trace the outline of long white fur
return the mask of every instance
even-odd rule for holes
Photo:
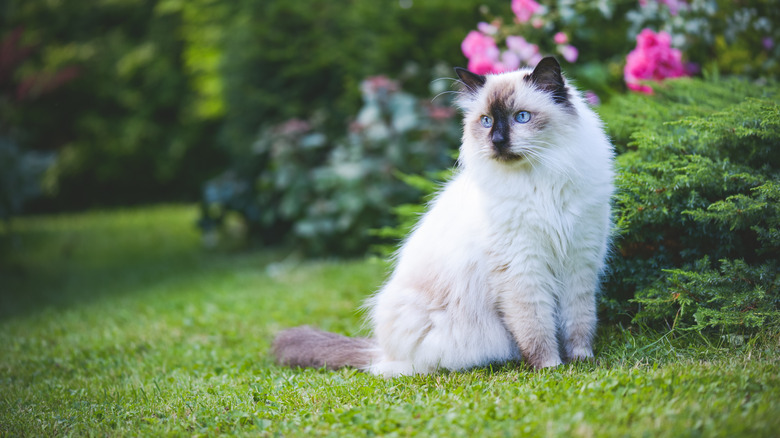
[[[464,134],[458,172],[443,188],[397,254],[396,268],[384,287],[368,301],[370,322],[378,349],[371,364],[365,370],[378,375],[391,376],[433,372],[440,368],[457,370],[525,357],[535,367],[558,366],[565,359],[592,358],[592,341],[596,325],[596,295],[608,248],[610,231],[610,201],[613,191],[613,150],[599,119],[570,85],[569,100],[574,109],[553,102],[552,97],[524,79],[530,69],[497,75],[488,75],[485,85],[475,94],[466,93],[460,102],[464,113]],[[491,91],[514,87],[516,101],[521,108],[548,121],[540,132],[525,132],[522,126],[512,127],[511,149],[527,158],[517,161],[501,161],[491,158],[489,142],[478,140],[479,117],[487,112]]]

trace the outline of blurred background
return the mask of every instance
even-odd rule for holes
[[[206,242],[215,245],[225,227],[237,228],[244,238],[266,245],[289,243],[310,254],[360,254],[381,238],[372,230],[395,225],[394,206],[418,202],[438,173],[452,165],[460,136],[458,117],[451,104],[453,65],[500,71],[516,62],[529,63],[538,55],[554,54],[595,106],[628,92],[627,55],[637,48],[642,30],[665,31],[682,67],[675,73],[653,71],[640,79],[660,80],[665,77],[737,75],[760,81],[777,77],[777,6],[775,1],[613,1],[391,0],[0,0],[0,217],[172,202],[200,204],[200,226]],[[464,39],[473,32],[497,42],[492,65],[476,67],[474,53]]]

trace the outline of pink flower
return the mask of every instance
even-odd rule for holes
[[[499,55],[499,51],[493,38],[476,31],[470,31],[462,43],[461,48],[464,55],[470,59],[476,56],[486,57],[492,59],[497,59]]]
[[[531,61],[539,54],[539,47],[536,45],[528,42],[521,36],[508,36],[506,39],[506,44],[509,51],[514,52],[519,57],[519,61],[529,65],[534,65],[535,63]]]
[[[683,0],[659,0],[659,3],[666,4],[670,11],[671,15],[677,15],[679,10],[687,8],[687,3]]]
[[[636,83],[627,83],[628,88],[634,91],[636,91],[645,94],[652,95],[653,93],[653,89],[649,85]]]
[[[496,45],[495,40],[491,37],[477,31],[471,31],[466,37],[462,43],[461,48],[463,53],[469,60],[468,65],[468,69],[477,74],[496,73],[507,69],[499,61],[500,51]]]
[[[511,6],[512,10],[515,14],[519,22],[524,23],[529,21],[533,14],[534,14],[539,10],[541,6],[537,2],[533,0],[512,0]]]
[[[506,37],[506,44],[509,49],[518,52],[520,52],[530,45],[522,36],[510,36],[512,35]]]
[[[557,47],[561,54],[567,62],[572,63],[576,62],[578,55],[578,49],[571,45],[561,45]]]
[[[389,93],[397,91],[400,89],[399,83],[382,75],[368,77],[360,83],[361,91],[364,95],[374,95],[382,93]]]
[[[280,134],[287,135],[294,135],[303,133],[308,132],[312,128],[309,122],[296,118],[292,118],[281,124],[276,126],[275,128]]]
[[[649,29],[644,29],[637,37],[637,47],[628,54],[624,71],[624,80],[630,89],[648,94],[652,93],[652,87],[639,83],[648,80],[660,81],[667,78],[674,78],[688,75],[682,62],[682,55],[680,51],[671,47],[671,36],[665,32],[656,33]]]
[[[490,23],[484,22],[479,22],[477,26],[477,29],[484,34],[489,35],[495,35],[498,31],[498,27]]]
[[[593,106],[597,106],[601,103],[600,99],[596,93],[588,89],[585,93],[585,99],[589,105]]]
[[[568,36],[563,32],[559,32],[554,35],[554,42],[557,44],[564,44],[568,43]]]
[[[486,57],[480,56],[475,56],[471,58],[470,57],[467,68],[472,72],[478,74],[486,74],[495,72],[494,65],[494,61]]]
[[[429,116],[435,120],[446,120],[450,119],[456,115],[456,111],[453,107],[434,105],[432,104],[427,106]]]
[[[510,68],[502,62],[495,62],[492,67],[492,71],[489,73],[501,73],[513,70]]]
[[[647,50],[659,47],[663,48],[666,47],[670,47],[671,43],[671,36],[667,33],[662,31],[657,33],[653,32],[651,29],[645,28],[637,37],[637,49]]]
[[[520,66],[521,60],[517,53],[510,51],[504,51],[501,55],[501,61],[508,71],[515,70]]]
[[[684,9],[688,7],[688,4],[683,0],[658,0],[658,3],[665,5],[669,8],[669,13],[676,16],[680,9]]]

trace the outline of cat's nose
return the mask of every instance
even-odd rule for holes
[[[491,135],[491,140],[495,148],[502,150],[507,146],[508,142],[508,138],[499,130],[494,130]]]

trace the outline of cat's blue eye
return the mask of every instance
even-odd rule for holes
[[[489,128],[492,127],[493,123],[493,119],[488,116],[482,116],[480,120],[481,125],[485,128]]]
[[[529,122],[531,119],[531,113],[523,110],[524,111],[519,111],[515,116],[516,123],[517,122],[523,124]]]

